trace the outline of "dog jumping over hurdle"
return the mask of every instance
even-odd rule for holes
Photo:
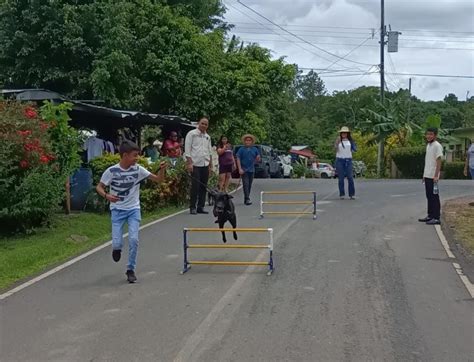
[[[214,222],[219,224],[219,228],[222,229],[227,221],[231,224],[234,229],[237,227],[237,218],[234,205],[232,201],[233,196],[223,192],[213,191],[212,196],[214,206],[213,209],[213,215],[218,219]],[[226,232],[222,232],[222,238],[224,243],[228,242],[227,241],[225,233]],[[236,232],[234,230],[233,235],[234,240],[238,239]]]

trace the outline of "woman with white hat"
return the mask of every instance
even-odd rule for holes
[[[348,180],[348,190],[350,199],[353,200],[355,195],[355,189],[353,177],[353,172],[352,153],[356,151],[356,146],[351,136],[350,128],[346,127],[342,127],[339,131],[339,135],[336,140],[335,144],[336,154],[336,170],[338,175],[339,183],[338,182],[340,198],[344,200],[345,194],[345,185],[344,180],[346,176]]]

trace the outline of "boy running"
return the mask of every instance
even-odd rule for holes
[[[135,283],[137,280],[135,272],[138,243],[139,228],[141,219],[139,194],[141,181],[149,179],[155,182],[163,182],[165,175],[166,163],[162,162],[160,165],[160,170],[156,176],[141,166],[137,164],[140,152],[139,146],[129,141],[125,141],[120,146],[119,151],[121,159],[119,163],[108,168],[103,174],[99,183],[96,188],[97,193],[110,202],[112,229],[112,257],[115,262],[120,261],[123,242],[123,225],[128,222],[129,254],[126,275],[129,283]],[[106,187],[109,187],[110,193],[106,192]]]

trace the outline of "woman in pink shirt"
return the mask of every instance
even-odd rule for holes
[[[235,168],[235,161],[233,153],[232,145],[228,141],[227,137],[221,136],[217,145],[218,160],[219,166],[219,190],[223,192],[228,192],[228,188],[230,181],[232,172]]]
[[[170,158],[175,159],[182,156],[181,144],[178,142],[178,137],[177,132],[173,131],[172,131],[169,136],[164,142],[162,148],[163,155]]]

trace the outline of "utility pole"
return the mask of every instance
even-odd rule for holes
[[[385,82],[384,79],[384,58],[385,36],[386,32],[384,18],[384,0],[381,0],[381,15],[380,38],[380,102],[383,107],[384,103]],[[384,137],[379,140],[378,148],[377,163],[377,176],[380,177],[383,175],[384,165],[384,151],[385,141]]]
[[[409,95],[411,96],[412,83],[412,79],[410,76],[409,81]]]

